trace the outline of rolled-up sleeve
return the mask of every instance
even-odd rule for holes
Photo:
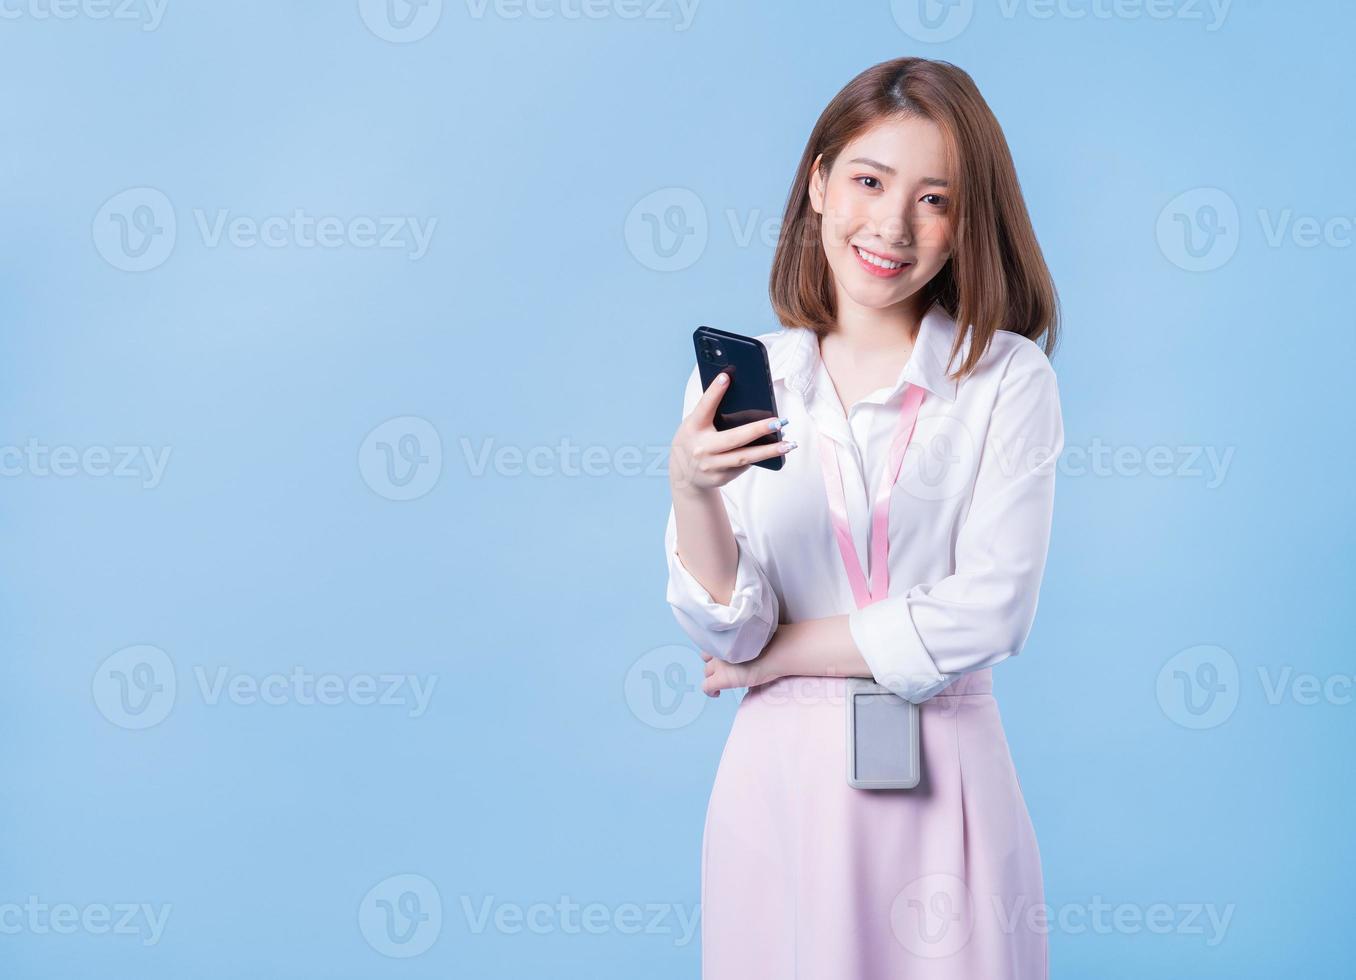
[[[988,667],[1020,652],[1033,626],[1051,531],[1055,478],[1064,438],[1056,375],[1044,354],[1034,347],[1025,358],[1014,357],[997,393],[977,473],[972,499],[956,542],[954,573],[934,582],[915,585],[904,594],[892,596],[850,613],[850,634],[877,681],[908,701],[920,704],[950,684],[960,674]]]
[[[722,486],[720,493],[738,547],[738,563],[734,587],[728,605],[717,602],[683,564],[677,552],[677,529],[674,508],[670,506],[665,537],[668,570],[667,599],[680,626],[699,648],[726,662],[739,663],[756,658],[767,645],[776,629],[779,618],[779,605],[776,593],[752,552],[738,506]],[[690,413],[701,393],[700,379],[695,369],[687,386],[683,415]]]

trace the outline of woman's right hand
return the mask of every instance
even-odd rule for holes
[[[731,481],[756,462],[787,453],[796,447],[797,443],[784,440],[767,445],[753,446],[747,445],[773,431],[780,431],[788,422],[784,419],[758,420],[723,431],[717,430],[714,425],[715,414],[728,385],[728,375],[722,371],[705,391],[689,415],[682,420],[672,442],[669,463],[670,485],[674,493],[700,493],[718,488]]]

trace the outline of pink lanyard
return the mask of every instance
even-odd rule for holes
[[[834,442],[820,432],[818,440],[823,474],[834,532],[858,609],[886,597],[889,585],[888,565],[890,500],[893,487],[898,479],[904,456],[912,436],[925,389],[909,384],[905,392],[887,463],[884,467],[872,510],[869,538],[871,583],[868,587],[853,540],[848,520],[844,488]]]

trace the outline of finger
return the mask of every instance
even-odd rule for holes
[[[789,420],[778,418],[753,421],[724,431],[704,442],[711,452],[722,452],[735,449],[766,436],[771,432],[780,433]]]
[[[705,661],[710,661],[714,659],[712,654],[705,651],[699,651],[701,658]]]
[[[794,441],[781,441],[765,446],[749,446],[722,453],[710,455],[703,460],[708,472],[720,470],[742,469],[756,462],[786,454],[798,446]]]
[[[692,421],[702,428],[713,426],[716,411],[723,396],[728,386],[728,373],[722,372],[716,376],[697,402],[689,416]]]

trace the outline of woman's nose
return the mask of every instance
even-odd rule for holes
[[[883,241],[890,245],[905,246],[912,244],[912,233],[910,216],[906,213],[902,215],[897,204],[889,207],[880,207],[878,213],[875,217],[876,231]]]

